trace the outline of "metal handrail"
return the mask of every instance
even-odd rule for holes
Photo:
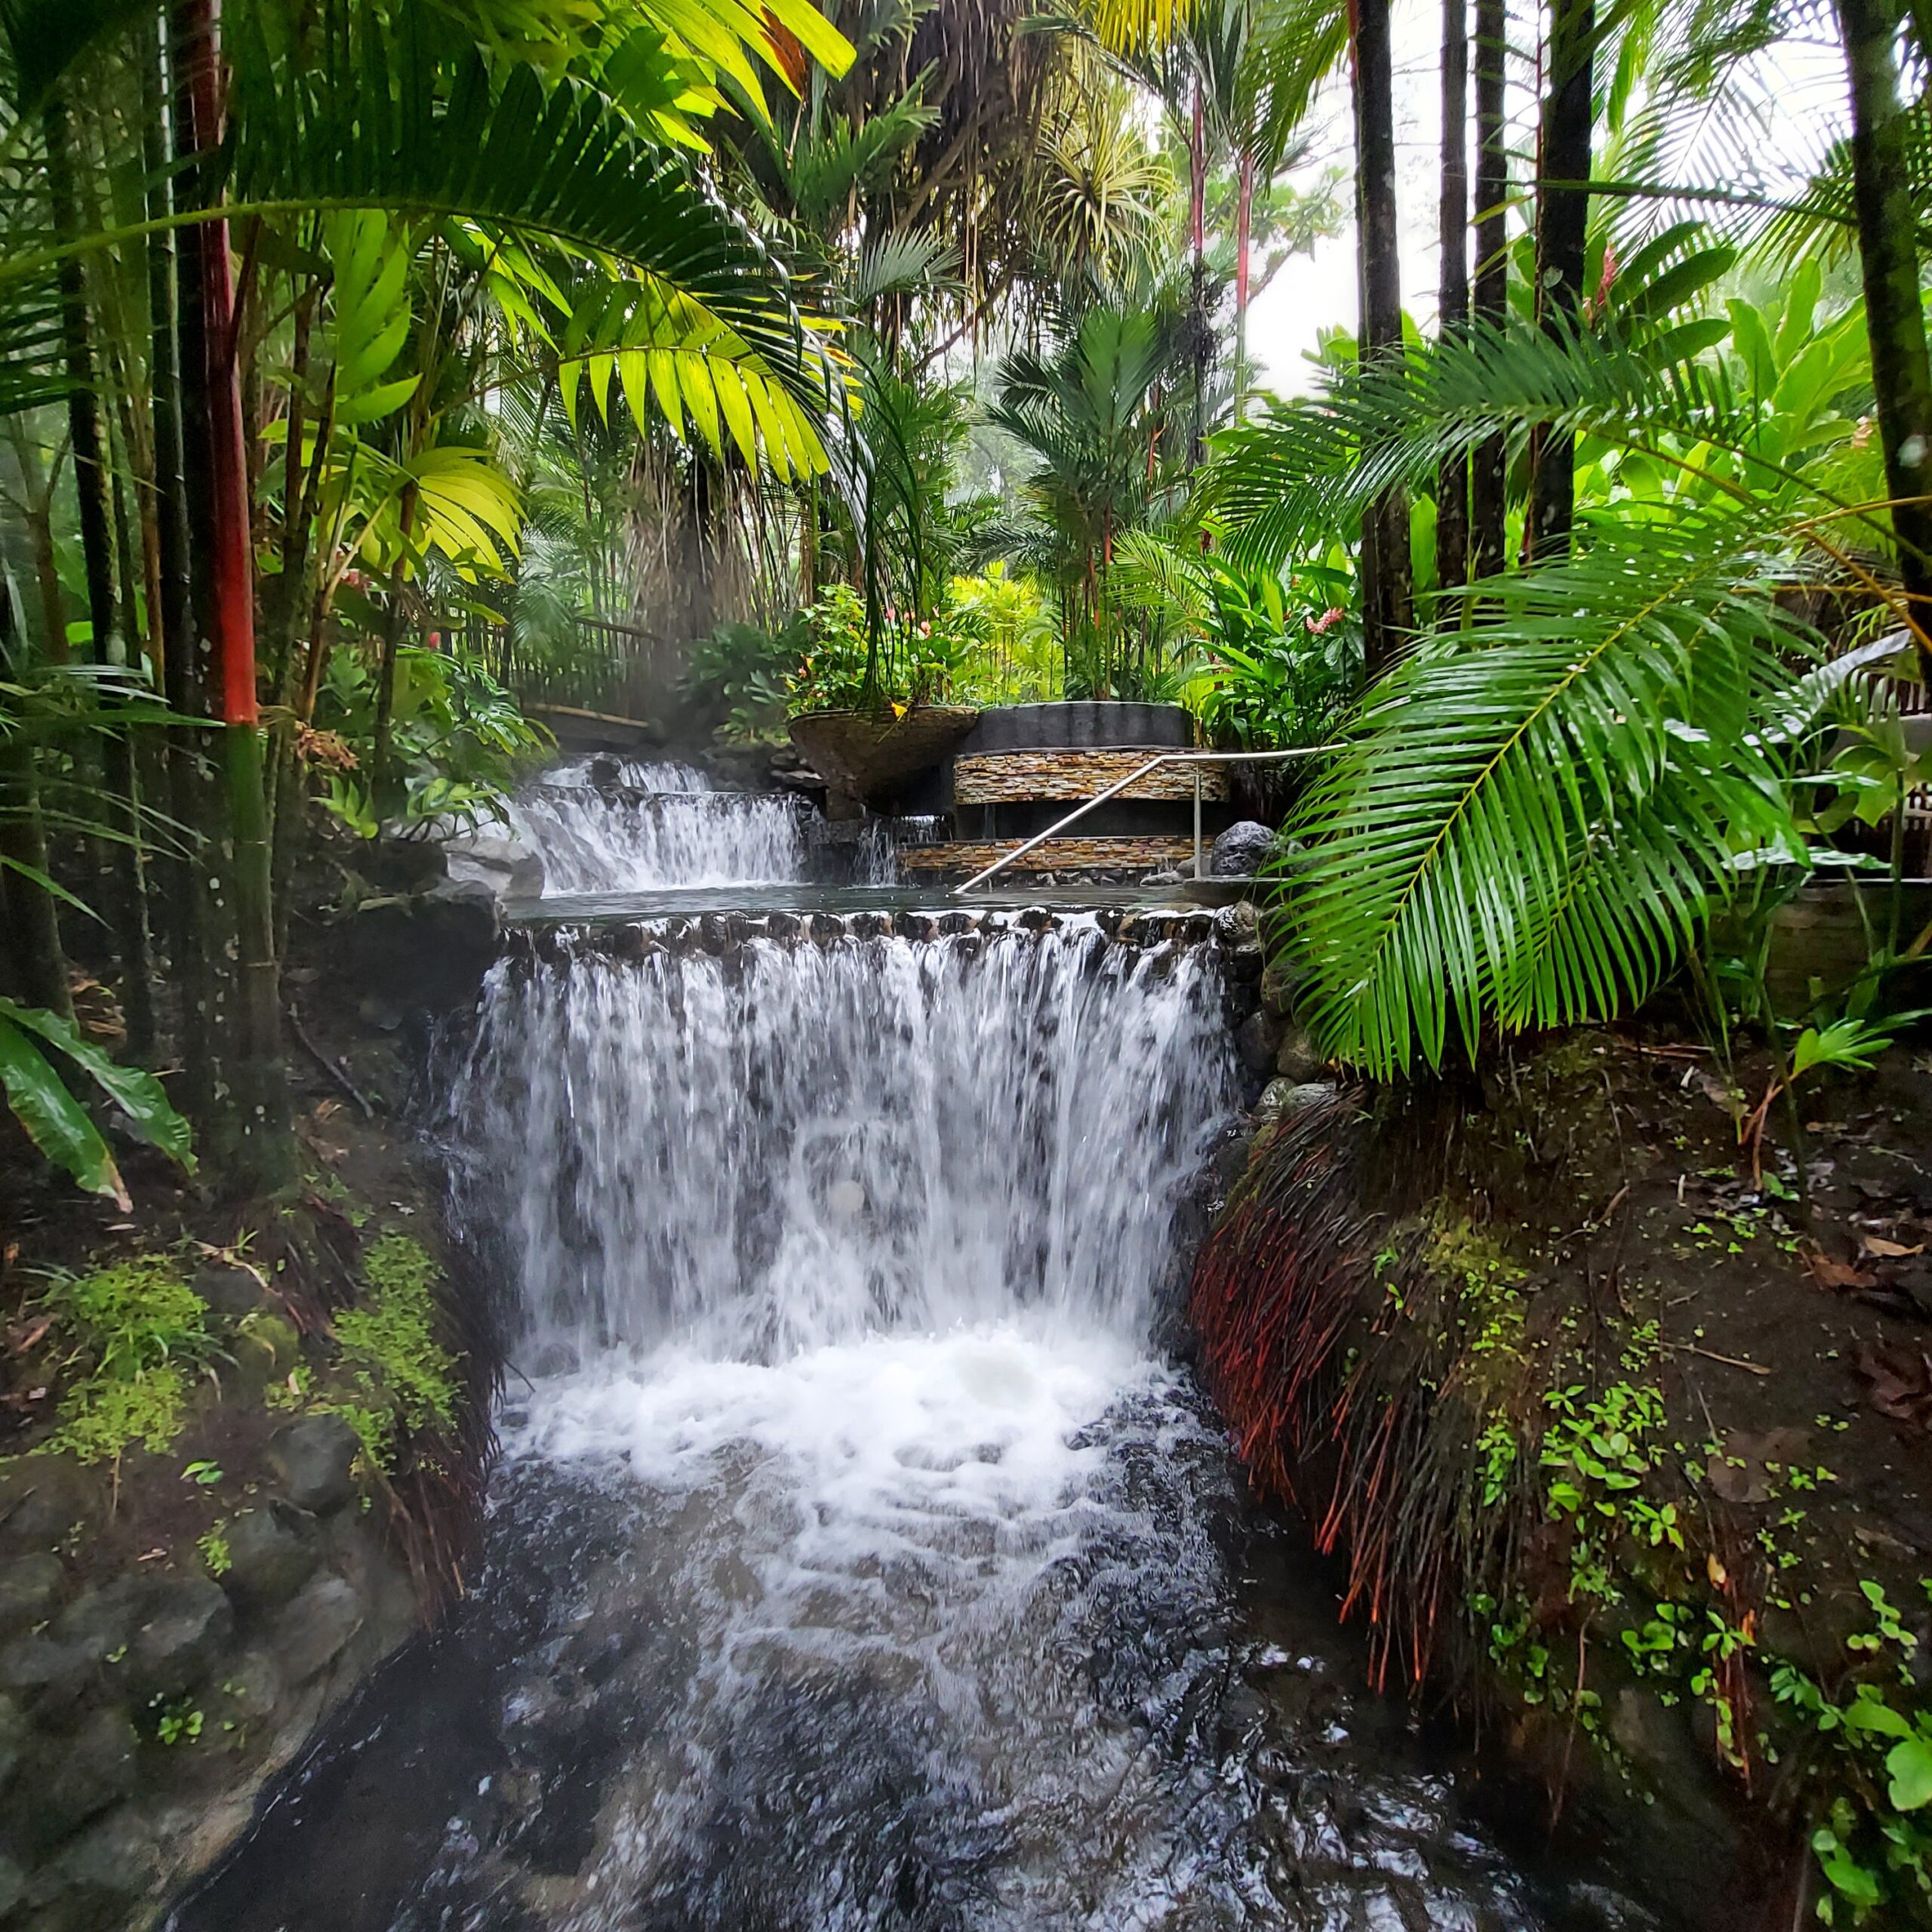
[[[968,893],[1159,767],[1170,764],[1187,764],[1196,767],[1193,782],[1195,878],[1206,877],[1203,869],[1201,765],[1210,763],[1257,762],[1304,758],[1336,751],[1340,746],[1327,745],[1284,750],[1241,752],[1167,752],[1153,758],[1075,809],[1042,832],[1029,839],[954,889],[955,897]]]

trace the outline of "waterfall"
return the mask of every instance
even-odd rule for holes
[[[797,945],[753,937],[715,954],[652,944],[636,958],[589,949],[497,968],[472,1078],[476,1198],[497,1203],[524,1297],[522,1327],[537,1358],[585,1370],[617,1353],[623,1368],[667,1344],[725,1359],[771,1360],[814,1347],[1014,1320],[1139,1349],[1172,1254],[1172,1218],[1233,1097],[1214,952],[1202,946],[1112,946],[1091,920],[1038,931],[1005,921],[930,941],[875,934]]]
[[[506,1374],[482,1566],[448,1630],[386,1674],[278,1789],[244,1850],[171,1924],[174,1932],[1271,1932],[1427,1926],[1510,1932],[1648,1923],[1637,1916],[1546,1916],[1391,1707],[1352,1697],[1330,1594],[1283,1534],[1245,1509],[1221,1425],[1159,1340],[1177,1306],[1203,1171],[1238,1097],[1210,915],[819,911],[533,928],[492,971],[448,1118],[455,1213],[503,1300]]]
[[[634,891],[654,888],[789,881],[801,878],[804,853],[795,801],[780,794],[721,791],[698,768],[679,761],[610,761],[612,783],[592,784],[588,760],[561,768],[524,790],[511,804],[512,821],[520,837],[543,854],[546,896]]]

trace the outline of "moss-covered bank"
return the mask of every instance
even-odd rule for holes
[[[475,1532],[488,1454],[490,1355],[457,1251],[441,1229],[442,1186],[405,1118],[405,1093],[421,1073],[423,1026],[361,1012],[366,989],[320,966],[298,977],[300,1184],[275,1200],[221,1204],[130,1155],[136,1214],[72,1194],[16,1149],[0,1149],[0,1925],[42,1932],[113,1932],[150,1922],[164,1897],[224,1850],[246,1824],[263,1783],[290,1761],[324,1715],[459,1591]]]
[[[1506,1054],[1481,1080],[1375,1092],[1278,1085],[1197,1271],[1191,1306],[1208,1372],[1259,1487],[1300,1507],[1321,1545],[1346,1558],[1348,1611],[1369,1620],[1378,1671],[1425,1697],[1453,1700],[1544,1779],[1553,1807],[1620,1837],[1659,1894],[1700,1927],[1932,1924],[1932,1125],[1909,1056],[1810,1101],[1814,1219],[1806,1226],[1789,1155],[1740,1149],[1736,1099],[1696,1047],[1607,1033],[1581,1033]]]

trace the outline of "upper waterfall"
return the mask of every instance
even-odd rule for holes
[[[511,820],[521,839],[543,855],[546,896],[790,881],[804,876],[804,850],[796,800],[783,794],[732,792],[718,788],[706,773],[687,762],[613,760],[608,782],[592,783],[590,760],[557,768],[512,801]]]

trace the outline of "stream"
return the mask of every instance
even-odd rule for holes
[[[1601,1932],[1660,1924],[1574,1854],[1555,1855],[1463,1758],[1361,1685],[1361,1651],[1296,1534],[1250,1506],[1217,1419],[1168,1346],[1205,1204],[1203,1173],[1240,1100],[1211,945],[1117,943],[1089,912],[924,937],[869,913],[811,935],[743,919],[715,949],[679,942],[675,920],[646,919],[616,949],[567,924],[495,968],[447,1112],[454,1211],[500,1286],[509,1358],[482,1569],[446,1627],[395,1657],[269,1793],[246,1841],[172,1915],[174,1932],[1205,1932],[1276,1927],[1331,1932]],[[768,799],[697,806],[680,839],[598,823],[595,792],[565,783],[523,813],[568,895],[711,884],[711,870],[777,865]]]

